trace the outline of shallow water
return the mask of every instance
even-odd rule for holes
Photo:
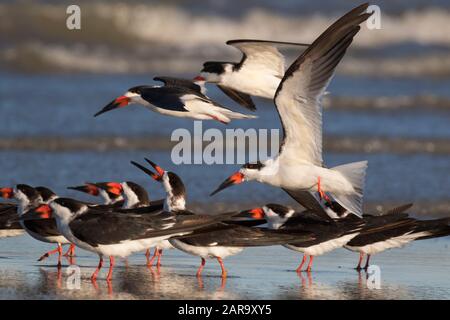
[[[449,240],[429,240],[417,242],[402,249],[395,249],[372,257],[372,263],[380,268],[380,289],[372,289],[367,286],[367,272],[358,273],[353,268],[357,262],[358,255],[342,248],[314,260],[313,272],[298,274],[293,271],[301,258],[299,254],[282,247],[251,248],[238,255],[224,260],[228,271],[228,278],[223,282],[220,276],[220,267],[216,261],[208,260],[201,279],[194,276],[200,260],[175,250],[167,250],[162,258],[163,265],[158,271],[156,267],[150,269],[145,266],[145,258],[143,254],[136,254],[128,259],[128,267],[119,258],[114,273],[113,284],[109,286],[105,280],[107,268],[102,271],[95,286],[89,279],[98,262],[94,255],[78,249],[75,261],[81,271],[80,289],[72,289],[66,261],[59,275],[55,266],[55,257],[51,257],[43,262],[37,262],[38,255],[52,247],[33,240],[26,235],[16,238],[2,239],[0,255],[0,299],[184,299],[188,297],[192,299],[450,299],[450,279],[447,272],[450,267]]]

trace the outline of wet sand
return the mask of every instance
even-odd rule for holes
[[[450,278],[447,273],[450,269],[449,238],[416,242],[404,248],[391,250],[374,256],[372,263],[380,267],[380,289],[368,289],[366,280],[367,274],[363,272],[359,273],[353,268],[357,262],[357,254],[341,249],[316,258],[313,270],[310,274],[304,272],[298,275],[294,270],[302,256],[283,247],[268,247],[247,249],[241,254],[224,260],[229,275],[226,281],[221,281],[219,264],[212,259],[207,262],[202,279],[194,276],[200,260],[175,250],[166,251],[163,258],[163,264],[160,269],[146,267],[144,254],[136,254],[128,259],[128,266],[119,258],[111,286],[105,281],[107,269],[102,271],[95,286],[90,280],[90,276],[97,264],[97,258],[90,253],[78,249],[75,261],[81,271],[80,289],[68,289],[67,259],[60,273],[57,272],[55,256],[43,262],[35,261],[39,256],[52,247],[32,240],[27,236],[1,239],[0,266],[0,299],[450,299]]]

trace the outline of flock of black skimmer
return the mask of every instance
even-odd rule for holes
[[[147,159],[145,165],[131,161],[133,165],[161,184],[166,193],[166,199],[150,200],[145,188],[131,181],[121,182],[91,182],[68,188],[101,198],[97,204],[59,196],[44,186],[33,187],[25,184],[0,188],[0,197],[16,201],[0,204],[0,237],[16,236],[25,233],[39,241],[55,244],[57,248],[40,256],[39,262],[54,254],[58,254],[58,268],[62,263],[62,256],[74,256],[77,247],[99,255],[99,264],[91,278],[96,280],[105,258],[109,258],[109,271],[105,280],[111,281],[116,257],[124,258],[138,252],[145,253],[148,266],[160,265],[164,250],[177,249],[202,259],[196,275],[200,276],[207,259],[216,259],[220,265],[223,277],[228,276],[222,259],[239,253],[247,247],[280,245],[303,254],[297,272],[311,272],[314,258],[338,248],[346,248],[360,254],[357,270],[367,269],[371,255],[418,240],[450,235],[450,218],[430,220],[417,220],[407,213],[413,204],[406,204],[377,215],[363,214],[362,203],[367,162],[363,161],[326,168],[322,158],[322,113],[321,100],[338,64],[365,21],[372,15],[367,12],[368,4],[363,4],[350,11],[335,22],[311,44],[258,40],[231,40],[226,43],[242,51],[241,62],[206,62],[200,74],[191,80],[168,77],[156,77],[164,86],[136,86],[127,90],[125,94],[115,99],[94,116],[135,103],[165,115],[228,123],[233,119],[252,119],[256,116],[231,111],[206,96],[206,83],[215,84],[228,96],[249,110],[257,110],[251,96],[273,99],[281,120],[284,136],[279,154],[274,158],[261,162],[247,163],[223,182],[212,195],[230,186],[252,180],[281,188],[305,208],[302,212],[280,204],[270,203],[263,206],[234,212],[200,214],[187,210],[186,189],[180,177]],[[282,45],[301,47],[303,52],[286,70],[284,57],[277,48]],[[69,245],[67,252],[63,254],[63,245]],[[363,267],[364,254],[367,258]],[[309,256],[308,265],[303,268]]]

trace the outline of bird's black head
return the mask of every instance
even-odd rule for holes
[[[58,206],[66,208],[73,214],[78,212],[82,209],[86,207],[87,206],[83,203],[74,199],[68,198],[59,198],[54,200],[50,206],[54,206],[54,204],[58,205]]]
[[[127,90],[127,93],[136,94],[140,96],[146,89],[152,88],[151,86],[145,85],[138,85],[140,86],[135,86]]]
[[[225,66],[230,63],[226,62],[213,61],[209,61],[204,63],[201,72],[218,74],[219,75],[223,74],[225,71]]]
[[[180,177],[174,173],[172,172],[167,172],[167,182],[170,186],[173,197],[181,197],[185,198],[186,194],[186,189]]]
[[[98,182],[94,184],[101,190],[105,190],[103,191],[106,192],[109,199],[114,201],[115,200],[120,199],[122,195],[122,185],[118,182]]]
[[[40,195],[41,196],[44,203],[47,203],[55,199],[56,199],[57,195],[54,192],[48,188],[43,186],[38,186],[40,187],[36,187],[35,189]]]
[[[15,196],[20,200],[19,198],[24,197],[29,203],[33,203],[41,200],[41,199],[40,195],[36,189],[28,185],[24,184],[18,184],[16,187],[16,192]]]
[[[125,196],[126,200],[132,200],[129,198],[134,197],[136,197],[137,202],[132,204],[135,206],[137,205],[142,206],[147,206],[150,204],[150,200],[147,192],[143,187],[136,183],[131,181],[128,181],[123,184],[123,193]],[[134,193],[131,195],[128,193],[130,192]]]
[[[247,163],[242,166],[242,168],[250,170],[261,170],[264,166],[264,164],[259,161],[258,161],[254,163]]]
[[[269,209],[279,216],[279,217],[283,218],[287,215],[291,214],[292,210],[292,209],[282,205],[271,203],[267,204],[264,206]]]

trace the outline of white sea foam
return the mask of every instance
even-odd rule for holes
[[[51,68],[63,71],[100,72],[120,73],[124,72],[163,73],[197,72],[204,60],[218,60],[239,59],[240,55],[234,48],[225,45],[226,40],[240,38],[272,39],[299,42],[311,42],[337,18],[339,14],[328,15],[318,14],[298,16],[271,12],[266,9],[252,8],[239,17],[216,15],[196,14],[182,8],[168,5],[159,5],[116,3],[86,3],[82,5],[83,22],[81,31],[61,31],[60,20],[65,17],[63,5],[47,4],[19,6],[14,4],[0,4],[0,11],[4,28],[2,32],[9,36],[0,55],[0,62],[5,62],[11,68],[46,70]],[[419,11],[406,11],[396,16],[382,14],[381,30],[369,30],[364,27],[351,46],[366,50],[381,48],[400,43],[413,43],[424,46],[450,47],[450,33],[448,29],[450,11],[429,7]],[[450,74],[450,50],[429,51],[419,57],[413,52],[406,52],[405,56],[389,57],[389,47],[381,59],[377,54],[375,59],[359,54],[357,58],[352,56],[356,51],[351,49],[339,67],[339,72],[354,75],[420,76],[445,76]],[[12,28],[18,16],[27,18],[26,29]],[[29,37],[29,26],[33,27],[37,36]],[[297,54],[294,48],[290,53]]]

